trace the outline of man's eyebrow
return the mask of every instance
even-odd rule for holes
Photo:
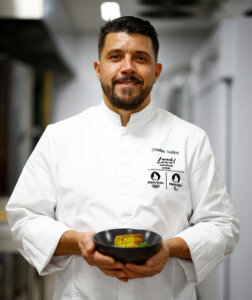
[[[110,56],[112,54],[121,52],[121,49],[111,49],[111,50],[107,52],[106,56]]]
[[[114,48],[116,49],[112,49],[108,51],[106,55],[107,57],[113,54],[122,52],[122,50],[118,48]],[[135,52],[136,54],[140,54],[145,55],[150,57],[150,55],[147,51],[141,50],[136,50]]]
[[[148,56],[149,56],[151,55],[147,52],[142,50],[137,50],[136,53],[138,54],[142,54]]]

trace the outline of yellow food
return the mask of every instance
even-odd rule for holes
[[[124,235],[119,235],[114,238],[114,246],[121,247],[129,248],[132,247],[137,247],[141,245],[143,241],[143,234],[126,234]]]

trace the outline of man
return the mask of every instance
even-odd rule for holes
[[[195,284],[200,281],[231,253],[237,243],[239,234],[239,224],[229,199],[207,137],[202,130],[151,104],[150,93],[161,72],[162,66],[157,61],[159,45],[156,32],[149,22],[133,17],[123,17],[107,23],[101,29],[99,41],[99,60],[93,64],[103,90],[103,103],[67,120],[48,126],[26,165],[7,206],[8,217],[12,233],[20,251],[29,262],[36,267],[41,275],[56,272],[55,300],[76,299],[166,299],[187,300],[196,299]],[[92,237],[94,232],[120,227],[148,229],[160,233],[163,239],[160,249],[144,265],[124,264],[96,251]]]

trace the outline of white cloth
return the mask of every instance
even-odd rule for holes
[[[157,108],[151,104],[141,111],[132,115],[127,126],[122,128],[119,115],[108,109],[104,104],[89,109],[76,116],[49,126],[43,135],[24,168],[7,207],[8,218],[14,238],[21,253],[42,275],[56,272],[55,300],[80,299],[125,300],[146,299],[196,300],[195,283],[200,281],[226,257],[234,248],[238,240],[239,232],[239,223],[235,215],[206,135],[201,129],[180,119],[168,112]],[[148,229],[160,233],[164,240],[176,236],[182,237],[189,246],[193,262],[173,258],[169,259],[162,272],[151,278],[130,280],[128,284],[104,275],[98,268],[89,266],[81,256],[52,257],[60,237],[66,230],[73,229],[79,231],[99,231],[119,227]]]

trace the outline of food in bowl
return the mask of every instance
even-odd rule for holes
[[[139,246],[142,243],[143,239],[143,234],[125,234],[123,235],[117,235],[114,239],[114,246],[119,247],[123,247],[127,248]]]
[[[149,245],[149,243],[147,242],[143,242],[143,234],[125,234],[123,235],[118,235],[114,238],[114,242],[113,246],[118,247],[130,248],[145,247]]]

